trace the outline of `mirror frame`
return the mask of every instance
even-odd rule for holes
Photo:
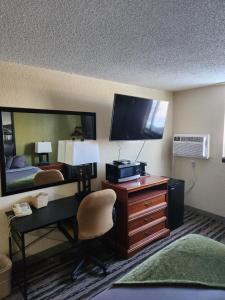
[[[4,144],[3,137],[2,116],[2,112],[9,112],[14,113],[12,112],[31,113],[61,114],[66,115],[64,114],[73,115],[88,115],[93,117],[94,119],[94,140],[96,140],[96,113],[92,112],[73,111],[61,110],[38,109],[21,108],[15,107],[0,107],[0,153],[3,155],[0,155],[0,164],[1,180],[2,196],[6,196],[40,189],[48,187],[57,186],[75,182],[78,182],[78,179],[70,179],[62,182],[58,182],[39,186],[26,188],[22,188],[18,190],[12,191],[7,191],[6,182],[5,161]],[[93,174],[90,178],[96,178],[97,176],[97,163],[93,163]]]

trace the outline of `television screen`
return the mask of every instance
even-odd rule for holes
[[[163,135],[167,112],[168,106],[168,102],[150,99],[145,99],[131,96],[116,94],[115,93],[112,118],[110,140],[140,140],[157,139],[161,139]]]

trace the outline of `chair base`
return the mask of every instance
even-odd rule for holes
[[[71,278],[74,282],[77,279],[81,272],[81,269],[85,262],[89,260],[90,261],[101,268],[103,272],[103,275],[106,276],[108,274],[106,266],[99,260],[95,257],[91,255],[86,255],[81,258],[81,259],[74,267],[71,273]]]

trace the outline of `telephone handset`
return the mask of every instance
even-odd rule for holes
[[[12,208],[14,213],[16,217],[21,217],[26,216],[32,214],[32,211],[29,204],[26,202],[22,203],[18,203],[14,204]]]

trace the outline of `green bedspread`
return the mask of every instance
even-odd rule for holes
[[[10,190],[21,188],[26,188],[34,186],[34,178],[37,173],[35,173],[28,176],[24,177],[23,177],[20,179],[16,180],[13,182],[9,184],[7,184],[7,189]]]
[[[225,289],[225,245],[200,235],[190,234],[172,243],[152,256],[119,280],[115,285],[135,285],[139,284],[150,285],[162,284],[167,285],[175,284],[192,285],[202,285],[217,288],[221,288]]]

